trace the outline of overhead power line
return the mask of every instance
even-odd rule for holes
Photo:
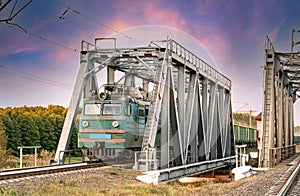
[[[12,19],[16,16],[26,7],[34,0],[29,0],[22,8],[15,13],[14,12],[14,8],[11,10],[9,18],[4,20],[0,20],[0,25],[2,21],[3,22],[13,29],[22,31],[23,32],[31,36],[36,38],[47,42],[52,44],[69,50],[78,53],[80,52],[76,49],[70,47],[58,42],[49,39],[37,34],[31,32],[27,29],[23,27],[19,24],[15,23],[12,22]],[[141,44],[146,45],[148,45],[115,29],[81,12],[67,5],[60,1],[58,1],[58,3],[67,8],[60,16],[54,16],[42,18],[38,18],[38,20],[53,19],[55,18],[60,19],[65,19],[65,15],[70,11],[71,11],[90,20],[91,21],[107,28],[114,32],[123,36],[128,39],[132,40]],[[0,8],[0,9],[4,9],[4,7],[13,0],[9,0],[6,4],[1,7]],[[21,18],[26,19],[25,17],[20,16]],[[17,4],[18,0],[16,0],[15,4]],[[26,18],[32,20],[32,18]]]
[[[145,45],[149,45],[147,44],[142,42],[126,34],[119,31],[104,23],[99,21],[92,17],[84,13],[83,13],[77,9],[73,8],[66,4],[61,1],[57,1],[55,2],[66,8],[64,12],[61,15],[44,17],[40,18],[28,18],[21,16],[20,17],[24,19],[31,20],[40,20],[57,19],[66,19],[65,15],[66,16],[69,12],[72,12],[89,20],[99,25],[103,26],[108,29],[116,33],[121,35],[126,38],[132,40],[136,42]],[[20,28],[21,29],[27,31],[20,25],[11,24]],[[37,1],[37,3],[43,3],[38,1]],[[45,6],[45,2],[43,2],[44,7]]]
[[[25,28],[18,24],[11,21],[23,10],[34,0],[30,0],[18,10],[17,11],[15,10],[17,3],[18,5],[18,0],[16,0],[11,10],[10,10],[8,18],[4,19],[0,19],[0,24],[7,24],[4,26],[7,26],[13,29],[18,30],[31,36],[36,38],[47,42],[60,47],[79,53],[76,49],[70,47],[60,43],[46,38],[40,35],[35,34],[29,31]],[[3,5],[0,4],[0,11],[2,11],[3,10],[8,12],[9,11],[4,8],[6,7],[12,2],[14,2],[11,0],[9,0]],[[58,18],[60,17],[55,17]],[[21,18],[23,18],[22,16]]]
[[[63,14],[61,16],[62,18],[60,19],[64,19],[64,15],[66,15],[66,13],[70,10],[77,14],[82,16],[99,25],[103,26],[112,31],[123,36],[124,37],[128,39],[130,39],[141,44],[146,45],[147,45],[147,44],[140,41],[130,36],[115,29],[97,20],[92,17],[88,16],[88,15],[81,12],[75,9],[60,1],[58,1],[59,3],[67,8]]]
[[[35,34],[32,33],[27,31],[27,34],[31,36],[42,40],[47,42],[61,47],[72,51],[78,53],[80,52],[78,50],[62,44],[52,40],[46,38],[39,35]]]
[[[76,48],[72,48],[63,44],[60,43],[49,39],[37,34],[32,33],[27,30],[23,31],[21,31],[22,32],[36,38],[47,42],[60,47],[70,50],[74,52],[79,53],[79,52]],[[19,31],[21,30],[17,28],[16,28],[13,26],[7,25],[9,26],[4,25],[7,27],[9,27],[15,30],[19,30]]]
[[[11,10],[8,18],[0,20],[0,22],[6,22],[10,21],[15,17],[24,9],[34,0],[29,0],[26,4],[22,6],[19,10],[15,11],[15,9],[18,3],[18,0],[15,0],[15,2]],[[0,5],[1,7],[0,6],[0,11],[1,11],[6,7],[12,2],[12,0],[8,0],[5,4],[1,6],[1,3]]]
[[[17,10],[15,10],[18,3],[18,0],[15,0],[15,2],[11,10],[10,9],[10,13],[8,17],[9,18],[1,19],[0,18],[0,23],[2,22],[6,22],[4,23],[15,26],[23,30],[23,31],[27,31],[20,25],[12,22],[12,21],[16,16],[30,4],[33,0],[30,0],[26,3],[21,8]],[[1,11],[6,7],[12,2],[12,0],[8,0],[5,4],[0,7],[0,11]]]
[[[10,68],[6,66],[0,64],[0,69],[1,69],[6,72],[12,74],[16,75],[20,77],[36,81],[47,84],[54,86],[55,86],[67,89],[71,89],[72,87],[68,85],[44,78],[34,75],[26,73],[22,71],[20,71],[16,69]]]

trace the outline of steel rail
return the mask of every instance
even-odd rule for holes
[[[300,168],[300,164],[298,164],[298,165],[294,170],[292,174],[291,174],[289,178],[280,190],[277,195],[280,196],[286,195],[291,188],[295,181],[295,178],[296,180],[298,173],[299,175]]]
[[[273,195],[280,196],[287,195],[288,191],[289,192],[293,185],[300,171],[300,156],[298,155],[292,162],[287,165],[291,166],[279,180],[269,191],[267,195]]]
[[[16,179],[25,177],[42,175],[47,174],[58,173],[62,172],[78,170],[105,166],[108,164],[104,163],[73,163],[75,164],[60,165],[44,166],[40,167],[28,168],[21,169],[9,170],[1,171],[0,174],[0,183],[1,185],[1,181],[13,179]]]

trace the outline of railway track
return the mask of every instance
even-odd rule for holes
[[[300,177],[299,173],[300,175],[299,171],[300,163],[298,167],[298,172],[297,176],[295,176],[293,183],[292,183],[290,188],[287,192],[287,195],[295,196],[300,194],[300,186],[299,175]]]
[[[298,183],[300,171],[300,155],[298,155],[298,157],[293,160],[289,165],[291,165],[291,166],[287,171],[275,185],[270,190],[267,195],[276,195],[280,196],[287,195],[299,195],[300,185],[299,181]],[[296,194],[292,194],[295,192],[296,190]]]
[[[79,170],[88,169],[106,166],[107,164],[102,162],[100,163],[78,163],[63,165],[46,166],[31,168],[18,169],[1,171],[0,174],[0,185],[15,181],[20,179],[31,178],[38,176],[45,175],[50,175],[50,174],[66,172]]]

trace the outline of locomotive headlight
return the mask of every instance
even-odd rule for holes
[[[83,127],[85,128],[89,126],[89,122],[87,121],[83,121],[82,124]]]
[[[119,126],[119,122],[117,121],[113,121],[112,124],[113,127],[117,128]]]

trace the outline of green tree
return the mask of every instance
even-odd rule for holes
[[[5,166],[7,158],[7,153],[6,148],[7,142],[7,138],[4,131],[3,126],[2,120],[2,116],[0,114],[0,167],[1,167]]]
[[[22,138],[22,146],[39,146],[40,144],[40,134],[38,128],[38,127],[36,124],[35,117],[34,117],[30,114],[21,114],[15,119],[18,123],[18,128],[21,132]],[[24,153],[32,153],[33,151],[33,149],[24,149]]]
[[[251,125],[254,129],[256,127],[256,123],[255,116],[252,116],[251,114],[251,118],[249,113],[240,113],[237,112],[233,113],[233,116],[234,124],[245,126],[250,126],[250,117],[251,119]]]
[[[18,115],[15,113],[13,114],[12,110],[8,110],[2,117],[3,127],[7,137],[7,149],[10,150],[13,155],[18,156],[19,154],[19,152],[17,148],[18,146],[22,145],[22,137],[21,132],[18,127],[18,122],[13,121],[12,119],[16,117]]]
[[[56,149],[56,140],[57,140],[55,132],[54,126],[51,121],[51,119],[48,114],[46,114],[37,118],[37,122],[39,129],[38,127],[40,134],[40,143],[43,149],[44,149],[51,152],[52,151]]]
[[[66,113],[66,109],[64,107],[56,105],[48,105],[48,113],[54,115],[58,115],[64,117],[64,116]]]
[[[7,148],[11,151],[14,156],[19,156],[18,146],[40,146],[47,151],[51,152],[56,150],[63,126],[65,118],[67,111],[67,109],[62,106],[54,105],[50,105],[46,108],[41,106],[28,107],[30,106],[25,106],[17,108],[12,108],[8,107],[4,109],[0,107],[0,116],[2,114],[3,128],[6,133],[7,137]],[[78,117],[73,129],[69,149],[77,149]],[[24,153],[31,153],[32,150],[24,149]],[[81,110],[79,107],[79,114]]]
[[[77,149],[78,147],[77,148],[78,144],[78,130],[79,132],[78,125],[79,121],[77,118],[76,121],[73,127],[71,139],[69,147],[69,149]]]

